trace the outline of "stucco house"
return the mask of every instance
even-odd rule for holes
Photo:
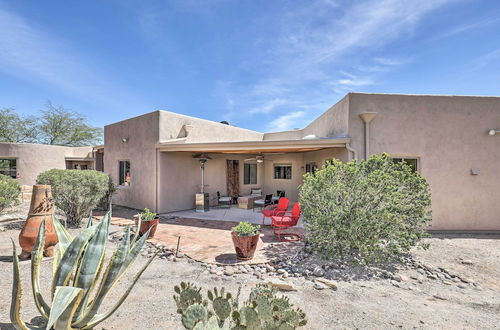
[[[388,152],[396,161],[404,160],[430,181],[433,197],[433,221],[431,230],[500,230],[500,183],[500,134],[495,135],[500,123],[500,97],[370,94],[350,93],[303,129],[280,132],[264,133],[160,110],[105,126],[104,169],[119,186],[114,203],[140,209],[147,207],[161,213],[195,208],[195,193],[200,191],[200,168],[199,157],[208,157],[205,167],[204,191],[209,193],[211,205],[217,203],[217,191],[222,195],[248,195],[252,188],[261,188],[264,195],[283,189],[291,200],[297,200],[299,187],[304,173],[320,167],[333,157],[345,162],[355,158],[364,159],[374,153]]]
[[[60,169],[96,169],[96,163],[95,159],[96,149],[92,147],[72,147],[40,144],[18,143],[0,143],[0,174],[7,175],[17,179],[20,184],[30,186],[34,184],[39,173],[55,168]]]

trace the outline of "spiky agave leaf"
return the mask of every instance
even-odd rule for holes
[[[104,259],[106,242],[108,238],[109,226],[109,214],[106,214],[99,224],[95,235],[90,239],[88,244],[85,249],[82,259],[77,268],[75,273],[74,286],[78,287],[83,289],[83,299],[77,315],[80,317],[83,313],[87,305],[90,294],[99,277]]]
[[[138,222],[136,228],[136,229],[132,242],[133,245],[137,240],[139,236],[140,232],[140,230],[142,222],[142,217],[140,213],[138,216]]]
[[[73,239],[72,237],[66,229],[55,216],[56,215],[52,214],[52,220],[54,228],[56,232],[59,244],[56,245],[56,250],[53,261],[53,275],[55,275],[57,268],[62,257],[65,251],[72,241]]]
[[[40,284],[40,266],[42,261],[46,235],[45,218],[41,223],[39,229],[38,235],[33,248],[31,258],[31,274],[32,288],[35,304],[41,315],[47,320],[50,313],[50,307],[45,301],[41,293]]]
[[[22,296],[22,288],[20,274],[19,259],[17,253],[16,247],[14,242],[11,238],[13,249],[13,275],[12,298],[10,312],[10,319],[14,327],[18,330],[43,329],[45,327],[37,327],[27,326],[22,320],[20,316],[20,307]]]
[[[68,283],[72,275],[74,269],[82,255],[89,240],[94,236],[98,226],[93,226],[82,231],[77,237],[76,236],[67,248],[65,252],[62,256],[61,260],[55,272],[52,284],[52,291],[54,294],[56,286],[66,286]]]
[[[127,290],[112,308],[108,312],[101,314],[95,316],[88,324],[83,327],[83,329],[91,329],[108,318],[118,309],[128,296],[139,279],[140,277],[154,259],[159,252],[158,250],[143,266],[139,271],[134,277],[132,282]]]
[[[57,286],[55,293],[52,307],[47,326],[47,329],[51,329],[53,327],[56,329],[71,329],[71,321],[80,301],[82,297],[83,290],[82,289],[69,286]]]

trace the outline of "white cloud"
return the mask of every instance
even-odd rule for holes
[[[270,122],[269,127],[269,131],[282,131],[289,130],[294,128],[298,128],[302,125],[303,121],[302,119],[307,112],[301,111],[294,112],[282,115]]]
[[[287,104],[287,103],[286,99],[279,98],[275,98],[270,101],[265,103],[261,106],[250,109],[249,112],[251,114],[265,113],[269,113],[276,109],[276,108],[281,106]]]
[[[341,79],[337,81],[338,84],[346,86],[351,86],[355,87],[372,85],[373,83],[374,82],[369,79]]]
[[[106,76],[95,70],[95,65],[91,64],[66,42],[58,38],[34,23],[30,22],[0,5],[0,71],[38,85],[46,85],[86,101],[96,101],[101,104],[116,105],[115,100],[131,100],[127,95],[134,95],[131,91],[123,90],[108,80]]]

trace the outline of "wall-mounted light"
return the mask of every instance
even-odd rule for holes
[[[488,134],[491,136],[493,136],[500,133],[500,130],[492,129],[490,130],[489,130]]]
[[[127,138],[123,138],[122,141],[123,143],[127,143],[129,140],[128,136]]]

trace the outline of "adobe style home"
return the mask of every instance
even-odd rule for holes
[[[365,158],[374,153],[388,152],[396,161],[405,161],[418,171],[430,182],[433,198],[433,230],[480,230],[489,231],[500,230],[500,132],[495,131],[500,127],[500,97],[408,95],[350,93],[303,129],[280,132],[263,133],[165,111],[157,111],[105,126],[104,169],[120,186],[113,203],[140,209],[147,207],[161,213],[195,208],[195,194],[201,191],[200,159],[208,159],[204,165],[204,192],[208,193],[210,204],[217,204],[217,191],[223,196],[249,195],[252,188],[262,188],[262,195],[275,193],[282,189],[291,200],[297,200],[299,187],[304,173],[316,170],[334,157],[342,161]]]

